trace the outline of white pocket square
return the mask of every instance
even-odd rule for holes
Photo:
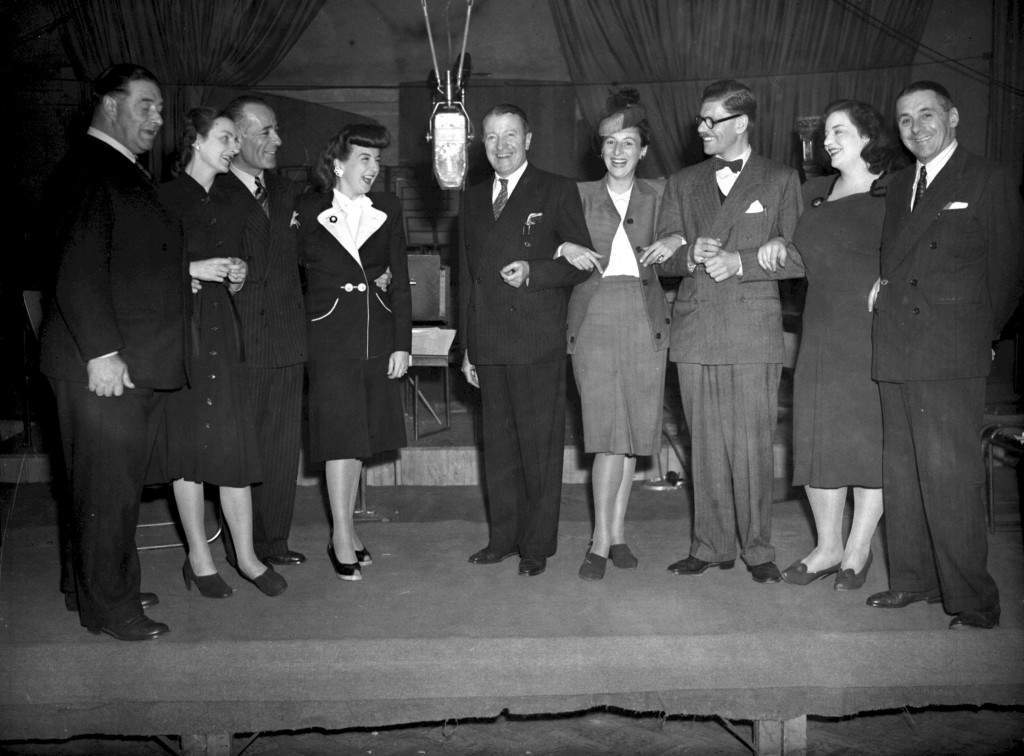
[[[762,204],[758,200],[754,200],[746,210],[745,213],[749,214],[752,213],[760,213],[764,212],[764,208]]]
[[[943,210],[959,210],[968,208],[968,203],[959,201],[954,201],[946,204],[943,208]]]

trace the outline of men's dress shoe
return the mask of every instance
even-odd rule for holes
[[[290,550],[282,554],[269,556],[263,559],[264,563],[270,565],[287,566],[303,564],[306,560],[305,554]]]
[[[835,591],[847,591],[860,589],[866,580],[866,576],[873,560],[873,554],[870,550],[867,558],[861,570],[856,572],[849,568],[841,570],[837,576],[834,585]]]
[[[157,594],[148,592],[140,592],[139,597],[140,603],[143,610],[150,608],[160,602]],[[77,595],[73,593],[64,593],[64,597],[66,609],[73,612],[78,611]]]
[[[669,565],[667,569],[671,572],[678,575],[698,575],[704,572],[712,566],[716,566],[720,569],[725,570],[733,568],[736,560],[730,560],[719,562],[708,562],[700,559],[692,555]]]
[[[96,628],[89,628],[90,632],[97,634],[104,632],[119,640],[128,641],[137,641],[152,640],[169,631],[169,627],[163,623],[153,621],[142,613],[126,620]]]
[[[839,571],[842,563],[837,563],[822,570],[816,571],[809,571],[806,564],[798,560],[781,572],[781,579],[788,583],[803,586],[807,585],[814,581]]]
[[[877,608],[903,608],[917,602],[938,603],[941,599],[941,594],[938,590],[926,591],[901,591],[889,590],[873,594],[867,598],[866,605]]]
[[[581,579],[593,581],[603,579],[606,569],[608,559],[588,551],[580,568],[578,574]]]
[[[493,564],[498,563],[515,555],[516,551],[511,551],[504,553],[493,550],[489,547],[485,547],[472,554],[468,559],[469,562],[475,564]]]
[[[614,544],[610,546],[608,558],[612,561],[613,565],[618,568],[629,569],[638,567],[638,561],[627,545],[623,544]]]
[[[754,581],[760,583],[775,583],[780,582],[782,578],[781,573],[773,562],[769,561],[755,565],[748,565],[747,569],[750,573]]]
[[[974,628],[981,629],[991,629],[999,625],[1000,608],[997,604],[994,608],[982,610],[970,610],[961,612],[954,616],[950,623],[949,628],[953,630],[966,630]]]
[[[536,576],[544,572],[546,568],[546,557],[522,557],[519,562],[518,573],[525,576]]]

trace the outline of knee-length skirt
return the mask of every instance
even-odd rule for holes
[[[611,276],[602,280],[590,303],[576,340],[576,349],[572,357],[573,370],[581,399],[586,451],[651,456],[658,448],[662,427],[663,400],[667,351],[655,349],[645,305],[641,280],[628,276]]]

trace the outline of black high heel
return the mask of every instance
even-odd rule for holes
[[[362,576],[359,562],[351,563],[341,563],[337,557],[332,543],[328,544],[327,552],[333,568],[338,578],[343,580],[354,581],[362,580]]]
[[[191,590],[192,583],[196,586],[201,595],[208,598],[225,598],[232,595],[233,589],[216,573],[206,576],[196,576],[187,557],[182,568],[183,579],[187,590]]]
[[[276,596],[284,592],[287,587],[287,583],[284,577],[279,574],[268,564],[266,569],[263,573],[252,578],[248,577],[239,568],[239,574],[246,580],[252,583],[263,593],[268,596]]]
[[[355,550],[355,555],[357,562],[361,567],[368,566],[373,564],[372,556],[368,550],[365,548]]]

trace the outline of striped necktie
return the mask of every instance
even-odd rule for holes
[[[265,187],[260,177],[255,175],[255,188],[254,197],[259,203],[265,215],[269,218],[269,197]]]
[[[927,187],[927,175],[925,165],[922,164],[920,170],[917,185],[915,190],[914,199],[912,210],[916,210],[923,198]]]
[[[496,221],[499,217],[508,200],[508,193],[507,189],[508,183],[508,179],[504,178],[499,178],[500,186],[499,192],[493,203],[493,212],[494,218]]]

